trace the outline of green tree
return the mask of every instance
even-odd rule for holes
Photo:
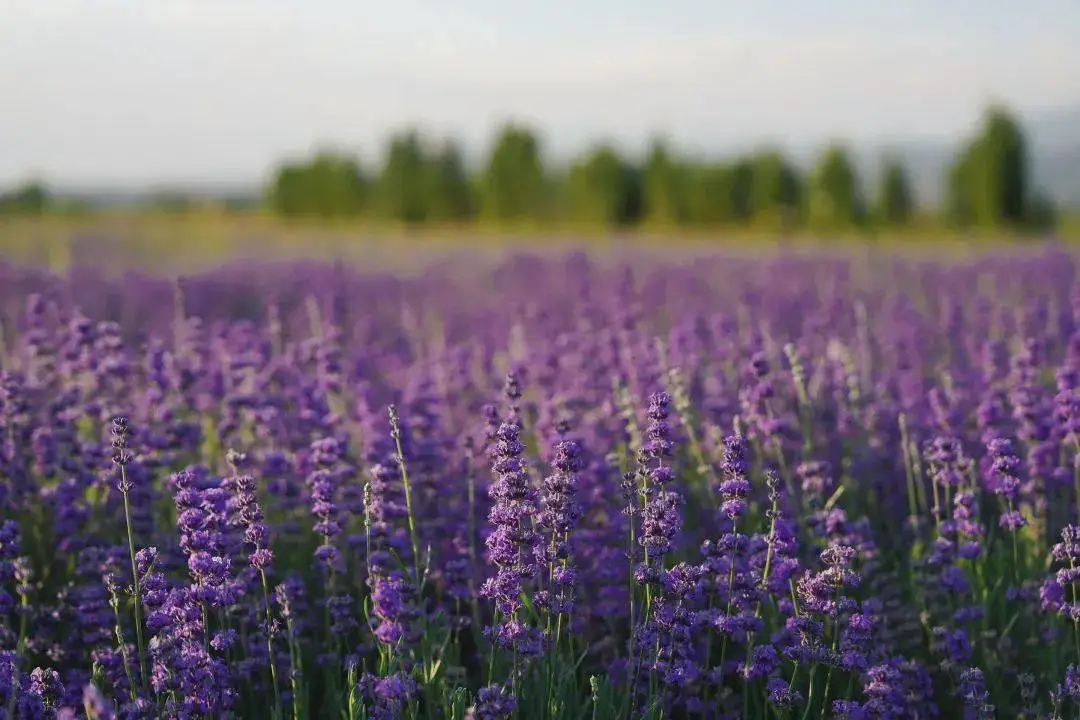
[[[754,186],[754,162],[752,158],[743,158],[736,161],[732,168],[732,199],[734,218],[737,222],[747,223],[752,219],[754,204],[753,200]]]
[[[363,208],[366,191],[366,182],[355,159],[328,151],[324,151],[317,154],[306,170],[306,182],[308,188],[305,194],[315,214],[327,218],[345,218],[358,216]]]
[[[840,144],[834,144],[825,149],[811,174],[807,196],[807,218],[812,228],[819,231],[843,230],[852,228],[859,223],[862,213],[857,176],[846,151]]]
[[[451,140],[444,140],[441,146],[427,164],[427,186],[426,193],[429,218],[436,221],[458,222],[470,218],[473,213],[473,200],[470,180],[465,169],[461,151],[457,143]]]
[[[677,158],[672,156],[664,139],[656,138],[651,143],[647,158],[642,172],[643,178],[643,202],[645,219],[650,223],[660,226],[668,226],[682,223],[686,216],[687,187],[686,168],[680,164]]]
[[[572,167],[567,180],[568,201],[570,214],[575,221],[612,227],[634,223],[641,219],[642,203],[642,181],[641,172],[623,161],[616,149],[608,143],[596,147]]]
[[[277,214],[287,217],[295,217],[304,213],[303,183],[303,167],[293,164],[281,164],[276,168],[266,193],[266,203]]]
[[[975,222],[984,228],[1018,227],[1024,222],[1029,189],[1026,140],[1017,122],[1004,107],[995,105],[986,111],[974,158],[971,181],[973,185],[971,192]]]
[[[380,213],[383,217],[397,222],[410,223],[422,223],[429,218],[428,178],[427,162],[421,137],[417,130],[411,129],[394,135],[390,138],[383,166],[379,176],[377,194]]]
[[[972,140],[964,145],[959,151],[949,167],[946,180],[944,214],[946,222],[954,228],[967,228],[975,221],[974,181],[975,161],[979,148],[979,140]]]
[[[775,227],[784,228],[791,224],[799,206],[801,194],[801,183],[797,171],[789,164],[778,150],[768,149],[755,154],[753,161],[749,208],[754,222],[765,227]]]
[[[694,224],[709,225],[735,223],[738,219],[735,201],[735,167],[717,161],[699,164],[688,165],[686,169],[685,200],[688,221]]]
[[[286,217],[306,216],[328,218],[345,218],[358,216],[364,208],[368,192],[368,184],[356,158],[330,151],[321,151],[307,163],[283,163],[275,171],[266,194],[267,204],[277,213]]]
[[[539,140],[531,129],[510,123],[503,126],[499,131],[481,177],[480,187],[481,213],[485,219],[501,224],[507,224],[547,219],[550,207],[548,184],[545,175]]]
[[[876,203],[875,214],[876,220],[883,225],[894,227],[905,226],[911,222],[914,209],[914,203],[908,178],[903,166],[898,158],[891,157],[886,159],[881,172],[880,181]]]

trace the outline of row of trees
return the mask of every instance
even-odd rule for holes
[[[997,106],[987,109],[979,132],[963,143],[949,169],[940,208],[918,208],[908,175],[898,158],[885,160],[876,178],[859,178],[849,152],[838,143],[824,149],[808,172],[802,172],[778,150],[765,149],[740,157],[713,160],[681,155],[662,139],[654,141],[643,160],[633,161],[610,144],[597,144],[567,166],[556,167],[546,161],[538,134],[518,123],[503,125],[481,167],[468,170],[461,146],[452,140],[433,141],[414,129],[392,136],[380,168],[363,168],[357,158],[337,152],[321,152],[304,161],[282,164],[273,173],[263,201],[281,217],[360,218],[410,224],[481,222],[502,228],[567,223],[613,228],[642,225],[660,228],[704,226],[742,226],[781,231],[798,227],[819,233],[912,226],[931,216],[956,228],[1007,229],[1047,229],[1055,223],[1054,207],[1032,190],[1025,135],[1009,111]],[[37,214],[61,207],[38,182],[0,194],[0,214]],[[160,194],[149,201],[149,207],[182,213],[201,204],[182,195]],[[224,208],[242,207],[232,200]]]
[[[777,150],[763,150],[744,157],[715,161],[679,156],[662,139],[653,142],[643,162],[631,162],[611,144],[598,144],[565,168],[547,166],[537,134],[525,126],[509,123],[501,128],[487,158],[476,173],[467,173],[460,146],[450,140],[432,142],[413,129],[392,136],[381,168],[371,174],[353,157],[323,151],[308,161],[279,166],[268,187],[267,203],[285,217],[316,216],[330,218],[368,217],[406,223],[482,221],[504,226],[566,222],[612,227],[639,225],[653,226],[740,225],[784,229],[799,227],[822,233],[869,227],[904,227],[915,222],[919,213],[905,168],[897,159],[888,159],[868,187],[858,176],[848,151],[839,143],[826,148],[808,173],[802,173]],[[941,215],[953,226],[995,228],[1045,227],[1054,220],[1050,206],[1032,193],[1023,132],[1006,110],[995,106],[987,111],[980,133],[963,145],[949,176]]]

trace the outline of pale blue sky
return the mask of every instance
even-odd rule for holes
[[[374,157],[387,130],[410,122],[457,135],[479,151],[497,120],[510,116],[537,123],[553,151],[567,153],[600,134],[637,147],[651,131],[663,131],[686,146],[714,148],[772,140],[803,144],[840,136],[868,142],[903,136],[948,136],[969,129],[985,99],[998,96],[1026,112],[1080,103],[1080,10],[1075,0],[622,0],[18,0],[0,0],[0,184],[32,174],[62,183],[257,180],[276,158],[330,142]]]

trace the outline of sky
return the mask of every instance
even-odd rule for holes
[[[498,123],[510,118],[536,125],[553,155],[566,156],[598,137],[639,149],[654,132],[689,150],[714,151],[770,142],[801,145],[843,138],[862,143],[902,138],[950,138],[971,130],[987,100],[1003,100],[1024,113],[1080,105],[1080,17],[1075,0],[814,0],[172,0],[0,0],[0,185],[31,177],[76,185],[256,181],[276,161],[321,147],[339,147],[375,161],[387,133],[409,124],[458,137],[471,152],[482,153]]]

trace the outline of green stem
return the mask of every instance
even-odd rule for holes
[[[135,542],[131,518],[129,495],[127,489],[128,484],[125,465],[120,465],[121,485],[125,488],[122,493],[130,561],[133,577],[134,599],[134,612],[138,660],[141,683],[145,693],[147,690],[148,674],[146,664],[144,639],[141,612],[141,587],[136,558]]]
[[[275,718],[280,718],[282,714],[281,703],[281,694],[277,676],[273,642],[273,635],[271,631],[271,606],[267,579],[264,569],[259,569],[263,590],[265,609],[265,613],[269,669],[274,696]]]
[[[397,460],[404,488],[409,532],[413,559],[414,580],[419,595],[421,587],[419,542],[413,509],[411,484],[404,455],[398,418],[395,410],[392,407],[390,411],[393,437],[397,456]]]

